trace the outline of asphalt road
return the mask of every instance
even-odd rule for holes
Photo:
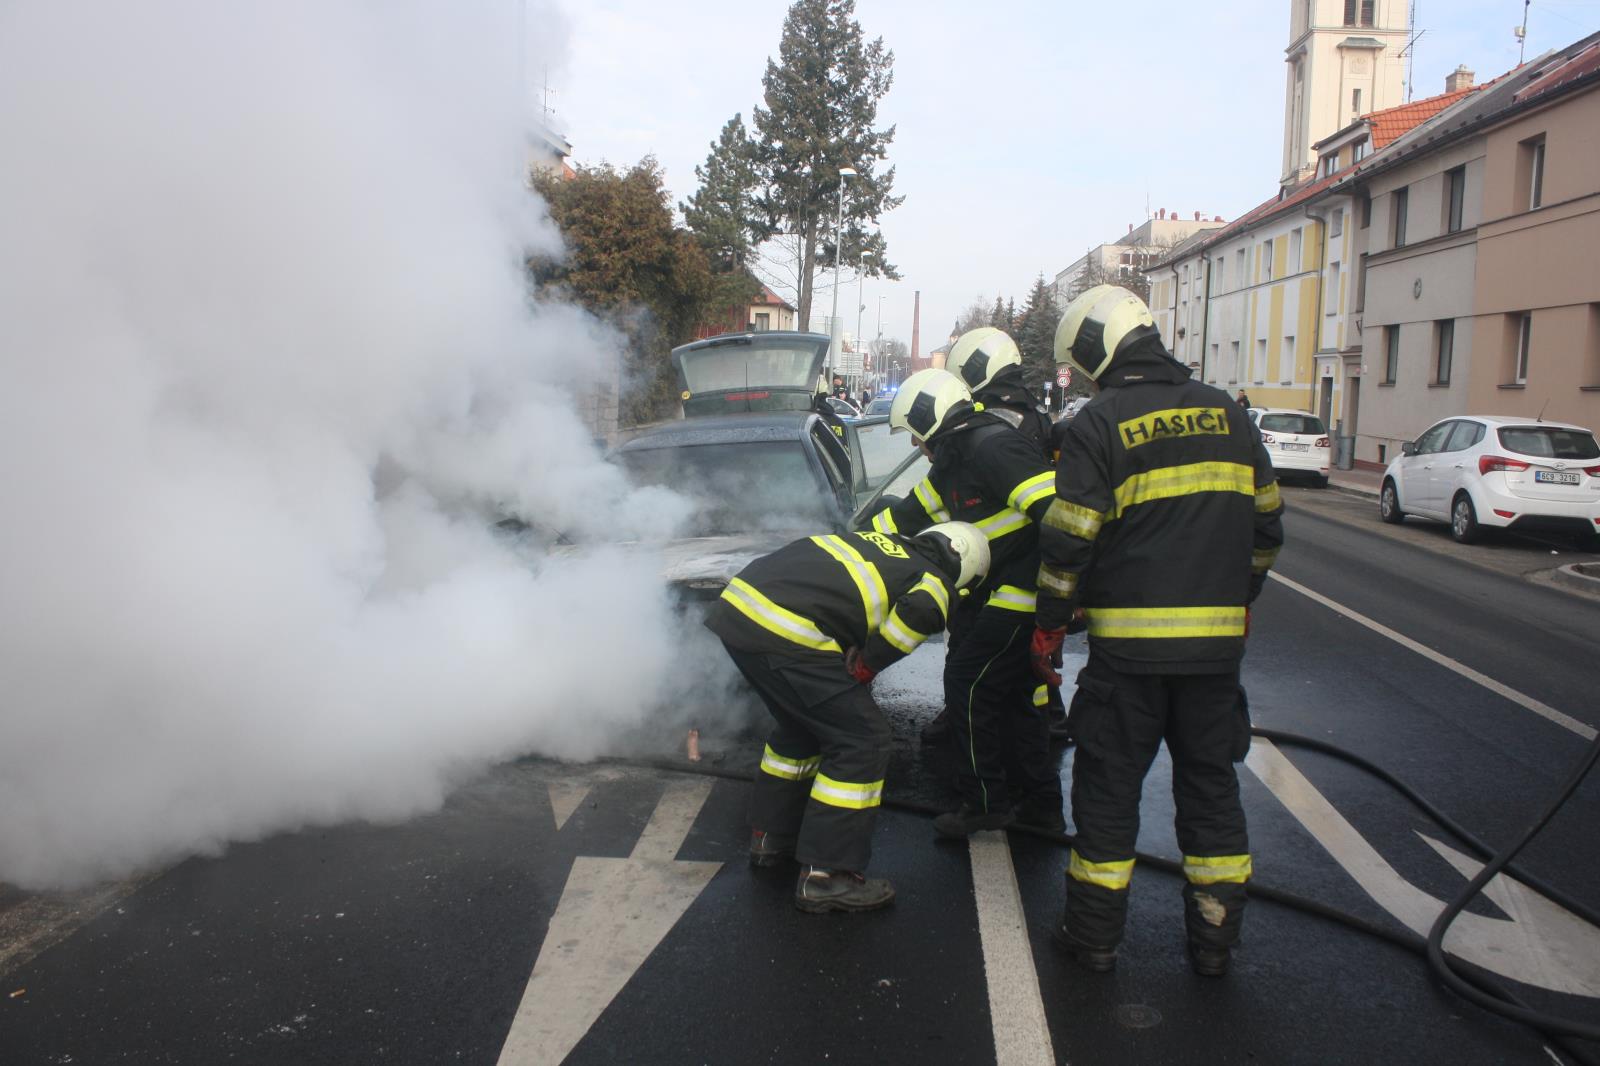
[[[1395,1061],[1466,1064],[1553,1062],[1542,1038],[1443,993],[1407,952],[1276,904],[1254,903],[1233,974],[1220,982],[1195,978],[1184,963],[1177,880],[1150,868],[1135,877],[1128,939],[1114,975],[1088,975],[1056,955],[1047,935],[1061,908],[1064,850],[1039,838],[985,834],[968,846],[936,843],[925,816],[892,806],[881,817],[873,871],[894,878],[900,894],[888,912],[812,917],[790,907],[793,868],[753,872],[743,863],[745,783],[625,762],[576,767],[534,759],[500,767],[455,794],[440,813],[397,827],[353,825],[286,835],[183,863],[126,892],[85,896],[78,913],[0,891],[0,1063],[802,1063],[1310,1063]],[[1547,586],[1539,574],[1578,555],[1519,540],[1460,549],[1439,527],[1379,525],[1374,502],[1339,493],[1287,489],[1289,546],[1255,612],[1245,676],[1256,724],[1331,740],[1386,765],[1494,845],[1518,835],[1600,726],[1595,698],[1600,602]],[[1259,882],[1319,899],[1396,930],[1427,919],[1464,881],[1443,833],[1370,778],[1323,755],[1258,743],[1242,776]],[[1475,904],[1452,947],[1484,965],[1514,972],[1518,993],[1542,1007],[1600,1022],[1600,935],[1512,885]],[[946,757],[916,740],[937,702],[940,647],[930,645],[877,683],[897,733],[890,793],[918,805],[948,802]],[[1591,780],[1525,855],[1526,868],[1600,910],[1599,780]],[[1162,757],[1147,782],[1142,850],[1174,857],[1168,765]],[[705,736],[702,771],[734,775],[754,769],[759,736]],[[8,956],[3,939],[34,912],[58,932]]]

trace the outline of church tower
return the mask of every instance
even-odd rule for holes
[[[1311,146],[1366,113],[1404,103],[1404,60],[1400,54],[1408,39],[1408,0],[1291,0],[1290,43],[1286,51],[1287,73],[1285,135],[1281,184],[1289,186],[1311,175],[1316,161]]]

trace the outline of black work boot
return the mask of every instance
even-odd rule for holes
[[[1231,948],[1206,945],[1191,939],[1187,941],[1187,949],[1193,971],[1198,975],[1210,977],[1220,977],[1226,975],[1229,969],[1231,960]]]
[[[942,741],[950,735],[950,718],[948,709],[940,711],[938,715],[923,727],[920,736],[923,743],[934,743]]]
[[[1059,802],[1051,805],[1024,802],[1015,807],[1015,827],[1039,829],[1058,834],[1066,834],[1066,821]]]
[[[954,838],[966,837],[978,831],[1003,829],[1015,822],[1015,813],[1009,809],[996,812],[981,812],[963,803],[957,811],[944,813],[934,818],[933,827],[939,835]]]
[[[749,862],[752,867],[770,867],[792,857],[796,846],[796,837],[771,833],[761,830],[752,830],[749,845]]]
[[[1117,949],[1113,947],[1097,947],[1081,941],[1069,931],[1063,920],[1052,929],[1052,941],[1079,965],[1092,972],[1103,973],[1114,970],[1117,957]]]
[[[825,913],[831,911],[868,911],[887,906],[894,898],[894,888],[888,880],[879,878],[867,878],[855,871],[831,870],[813,866],[803,866],[797,882],[794,898],[795,907],[809,913]]]

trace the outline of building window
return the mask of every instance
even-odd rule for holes
[[[1211,380],[1213,383],[1220,379],[1223,371],[1219,365],[1220,353],[1220,345],[1214,342],[1211,347]]]
[[[1593,303],[1588,306],[1587,366],[1581,383],[1588,388],[1600,388],[1600,303]]]
[[[1543,134],[1518,144],[1517,176],[1518,198],[1529,211],[1540,207],[1543,201],[1542,188],[1545,157],[1545,138]]]
[[[1363,253],[1358,261],[1356,287],[1354,302],[1352,310],[1358,312],[1364,310],[1364,301],[1367,272],[1367,253]]]
[[[1238,278],[1237,287],[1243,287],[1248,284],[1247,261],[1247,250],[1241,247],[1236,254],[1236,263]]]
[[[1232,360],[1231,367],[1232,373],[1229,380],[1230,384],[1236,383],[1240,378],[1242,370],[1240,363],[1241,358],[1240,341],[1233,341],[1231,344],[1231,354]]]
[[[1292,385],[1297,375],[1295,364],[1295,336],[1285,336],[1280,355],[1280,384],[1285,385]]]
[[[1226,257],[1219,257],[1215,262],[1213,269],[1214,286],[1215,292],[1220,293],[1226,291]]]
[[[1352,150],[1352,164],[1356,163],[1365,158],[1369,151],[1369,144],[1367,140],[1362,140],[1355,144]]]
[[[1331,316],[1339,312],[1339,305],[1341,265],[1337,261],[1330,265],[1327,277],[1326,290],[1324,297],[1325,314]]]
[[[1449,385],[1451,378],[1451,367],[1453,355],[1454,319],[1435,321],[1435,364],[1434,385]]]
[[[765,331],[770,330],[770,313],[757,313],[755,316],[755,331]]]
[[[1408,188],[1402,188],[1393,193],[1392,202],[1391,247],[1399,248],[1406,243],[1406,235],[1409,193]]]
[[[1531,343],[1531,330],[1532,314],[1511,315],[1516,333],[1512,379],[1512,384],[1525,385],[1527,381]]]
[[[1372,27],[1374,23],[1375,0],[1345,0],[1344,7],[1344,25],[1350,27],[1360,26],[1365,27]]]
[[[1289,255],[1286,273],[1292,274],[1301,271],[1301,262],[1303,255],[1303,228],[1298,227],[1291,232],[1289,243]]]
[[[1362,95],[1362,89],[1358,87],[1352,90],[1352,100],[1351,104],[1352,118],[1359,117],[1361,113]]]
[[[1463,220],[1464,193],[1466,178],[1465,166],[1459,166],[1446,172],[1446,204],[1445,233],[1457,233],[1462,228]]]
[[[1371,221],[1371,200],[1369,195],[1362,195],[1358,201],[1358,216],[1360,229],[1366,229],[1370,227]]]
[[[1342,235],[1344,223],[1344,212],[1342,208],[1334,211],[1331,217],[1330,230],[1331,237],[1339,237]]]
[[[1382,384],[1394,384],[1397,380],[1400,346],[1400,329],[1398,325],[1385,327],[1385,371]]]
[[[1267,357],[1267,341],[1264,337],[1256,341],[1256,357],[1251,368],[1251,381],[1257,385],[1263,384],[1266,371]]]

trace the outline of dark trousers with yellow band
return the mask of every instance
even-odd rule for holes
[[[796,838],[795,857],[799,862],[833,870],[864,871],[871,856],[871,843],[892,745],[892,729],[867,687],[856,682],[844,669],[842,656],[791,656],[743,651],[725,646],[734,663],[762,699],[775,721],[757,774],[749,812],[750,826],[776,836]]]
[[[1070,715],[1077,743],[1071,797],[1077,836],[1067,869],[1065,924],[1068,932],[1085,944],[1110,948],[1121,942],[1139,825],[1139,809],[1143,780],[1163,740],[1172,759],[1177,839],[1184,856],[1186,928],[1190,939],[1207,947],[1230,947],[1238,941],[1251,863],[1235,765],[1249,751],[1249,719],[1236,669],[1226,674],[1140,674],[1120,672],[1092,653],[1079,675]]]
[[[1048,706],[1037,706],[1029,652],[1034,614],[989,606],[960,611],[959,636],[954,631],[944,673],[946,705],[950,712],[952,739],[956,755],[956,787],[964,802],[974,810],[987,813],[1016,809],[1020,817],[1037,824],[1052,825],[1062,818],[1063,799],[1057,762],[1050,749]]]

